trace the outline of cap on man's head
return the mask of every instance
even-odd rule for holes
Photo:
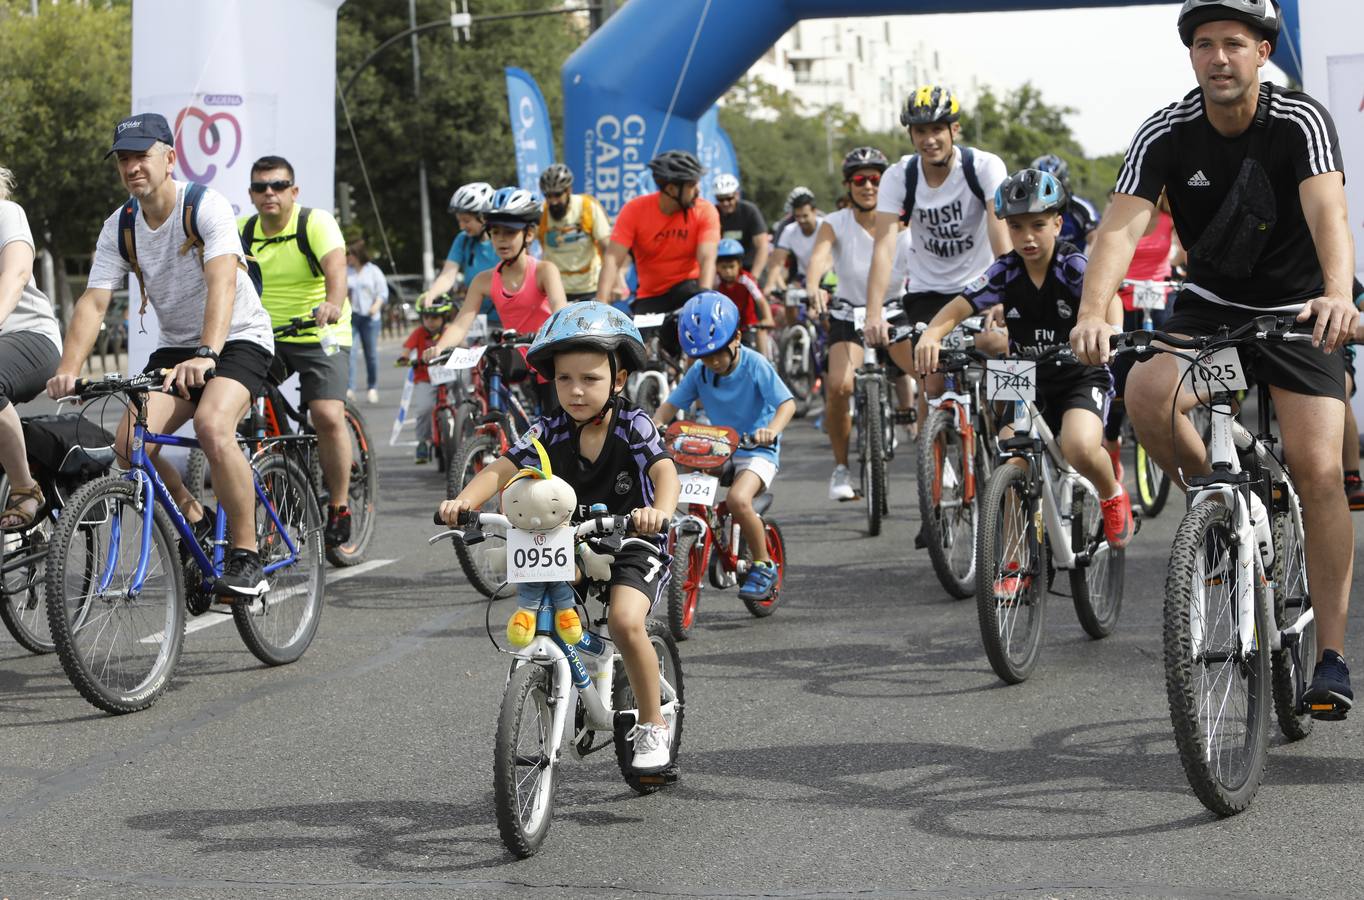
[[[105,154],[105,158],[121,150],[142,152],[159,142],[174,146],[174,136],[165,117],[154,113],[145,113],[128,117],[120,121],[115,128],[114,141],[110,150]]]

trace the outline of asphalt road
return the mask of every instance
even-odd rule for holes
[[[381,526],[365,569],[333,572],[319,636],[300,663],[276,669],[260,667],[227,623],[190,633],[173,688],[147,711],[114,719],[78,697],[53,657],[36,657],[0,636],[0,897],[199,897],[543,896],[1126,897],[1363,895],[1354,871],[1364,831],[1359,719],[1322,725],[1294,746],[1275,738],[1263,787],[1250,811],[1225,821],[1206,812],[1188,789],[1172,743],[1160,662],[1160,611],[1165,564],[1177,508],[1148,523],[1128,554],[1126,601],[1117,633],[1098,643],[1084,636],[1065,597],[1051,599],[1042,660],[1031,681],[1007,688],[992,673],[981,649],[973,602],[947,600],[912,537],[918,525],[909,451],[893,461],[892,516],[880,538],[867,538],[861,507],[826,502],[827,451],[810,422],[790,429],[774,513],[785,531],[790,561],[783,604],[769,620],[751,618],[733,592],[706,591],[695,636],[682,647],[688,703],[680,783],[641,799],[621,781],[610,753],[565,761],[553,828],[538,857],[516,862],[498,840],[491,799],[493,733],[506,667],[484,634],[485,605],[464,583],[449,547],[427,548],[430,514],[443,488],[434,466],[413,466],[410,448],[381,448]],[[371,434],[385,443],[397,398],[397,372],[386,371],[383,403],[370,416]],[[1354,615],[1350,657],[1361,660],[1359,614]],[[509,611],[498,605],[491,617],[499,630]]]

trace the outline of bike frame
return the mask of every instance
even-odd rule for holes
[[[134,483],[142,510],[139,557],[129,589],[130,597],[137,597],[145,585],[153,535],[154,506],[159,505],[167,512],[184,545],[204,576],[202,586],[206,591],[223,570],[228,519],[221,509],[215,517],[212,558],[205,554],[183,514],[175,503],[146,451],[146,444],[193,448],[201,447],[197,439],[146,431],[142,401],[135,397],[134,402],[137,412],[131,443],[130,468],[123,478]],[[263,567],[267,575],[298,561],[298,547],[289,536],[254,470],[252,470],[256,499],[265,508],[273,526],[282,538],[288,550],[288,556]],[[118,563],[122,518],[113,520],[104,570],[97,586],[98,593],[107,592]],[[149,492],[152,502],[147,502]]]
[[[1072,513],[1074,496],[1077,489],[1090,493],[1098,500],[1097,489],[1066,462],[1049,427],[1033,401],[1016,403],[1014,424],[1015,436],[1004,443],[1006,448],[1000,458],[1001,464],[1008,464],[1009,459],[1021,459],[1027,464],[1029,473],[1029,489],[1035,496],[1040,494],[1045,528],[1064,540],[1050,540],[1050,553],[1056,569],[1071,570],[1089,561],[1072,549],[1071,530],[1074,525]],[[1023,447],[1008,447],[1020,438],[1028,443]]]

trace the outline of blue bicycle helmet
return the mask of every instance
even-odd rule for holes
[[[613,379],[618,368],[636,372],[645,366],[645,351],[642,336],[630,317],[612,306],[595,301],[584,301],[571,304],[557,311],[540,327],[527,354],[527,362],[548,380],[554,377],[554,358],[557,353],[588,350],[594,350],[606,353],[610,359]]]
[[[739,312],[737,307],[727,296],[715,291],[704,291],[693,296],[680,311],[678,321],[679,337],[681,348],[691,358],[706,356],[728,346],[739,326]]]
[[[1048,173],[1034,169],[1024,169],[1005,179],[997,189],[994,200],[995,215],[1000,218],[1029,213],[1059,212],[1065,203],[1065,193],[1056,177]]]
[[[740,241],[732,238],[724,238],[717,244],[716,255],[717,260],[735,258],[742,258],[745,252],[743,246]]]

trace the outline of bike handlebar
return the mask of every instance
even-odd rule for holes
[[[1145,354],[1183,350],[1201,353],[1210,349],[1239,345],[1256,341],[1309,342],[1313,339],[1310,331],[1300,330],[1307,325],[1297,321],[1295,316],[1278,316],[1267,314],[1256,318],[1234,330],[1229,330],[1224,326],[1214,335],[1188,337],[1157,331],[1140,330],[1112,335],[1109,346],[1115,354],[1130,353]],[[1152,346],[1157,342],[1168,346],[1164,347]]]
[[[160,368],[123,379],[118,373],[108,373],[103,379],[94,379],[80,378],[75,381],[73,397],[78,402],[99,397],[128,392],[139,393],[160,392],[173,394],[174,390],[162,387],[166,375],[173,371],[171,368]],[[216,372],[211,369],[205,372],[205,380],[211,380]]]

